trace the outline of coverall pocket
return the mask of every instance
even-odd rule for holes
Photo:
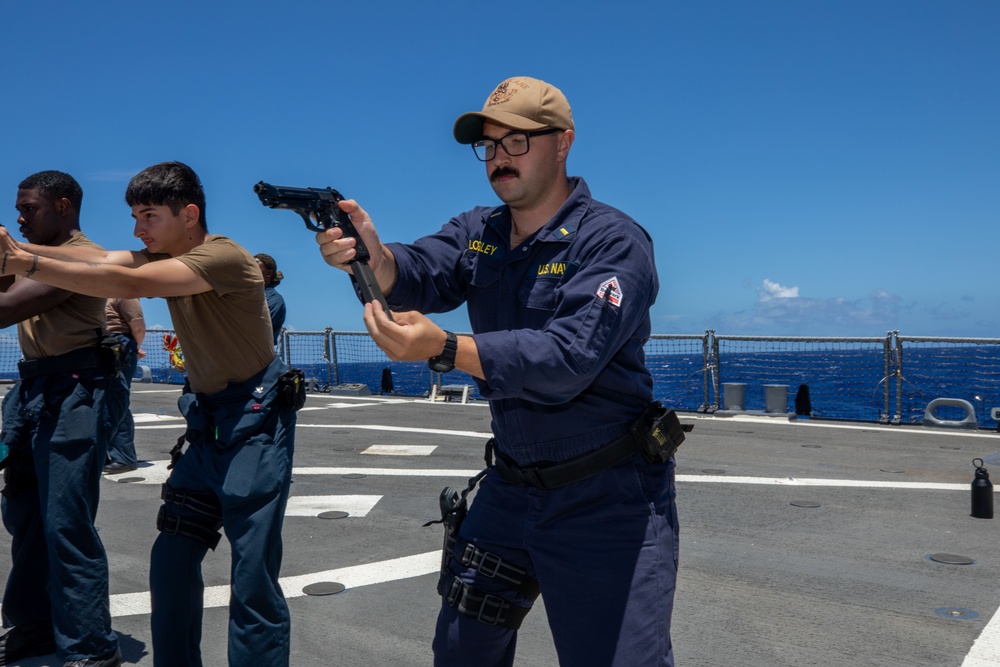
[[[57,409],[57,413],[48,416],[55,421],[49,446],[53,449],[76,446],[83,444],[89,447],[101,431],[98,426],[105,420],[105,411],[103,406],[98,406],[94,395],[81,383],[77,383],[69,394],[59,405],[46,406],[46,411]]]
[[[534,281],[534,283],[523,288],[520,294],[521,301],[525,307],[534,310],[555,311],[558,299],[558,288],[562,281],[561,277],[558,278],[540,278]]]
[[[584,317],[578,319],[579,324],[576,330],[575,335],[570,345],[570,350],[581,372],[588,373],[597,365],[600,359],[600,354],[609,338],[612,330],[619,318],[619,308],[610,305],[601,300],[593,299]]]
[[[665,463],[651,464],[637,459],[634,463],[631,471],[634,476],[639,490],[653,511],[660,513],[666,512],[667,507],[676,496],[676,490],[674,486],[672,470],[674,465],[672,460]]]
[[[467,281],[473,286],[479,288],[487,288],[492,286],[498,281],[500,274],[500,264],[496,261],[492,261],[488,255],[472,250],[467,250],[461,259],[461,266]]]
[[[22,405],[19,394],[19,385],[15,385],[7,392],[2,401],[2,428],[0,428],[0,441],[10,445],[20,440],[28,418],[28,412]]]
[[[240,442],[261,432],[264,428],[273,406],[252,401],[248,402],[224,405],[216,408],[213,413],[215,424],[215,438],[217,445],[224,448]]]
[[[238,446],[229,465],[222,487],[225,497],[248,500],[272,495],[282,482],[287,464],[284,460],[284,448],[274,446],[274,441],[269,434],[260,434],[250,438]]]

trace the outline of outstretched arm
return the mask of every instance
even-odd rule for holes
[[[0,328],[4,328],[53,309],[72,295],[70,292],[39,283],[32,280],[20,280],[15,282],[9,288],[0,293]]]
[[[150,263],[144,254],[125,251],[103,251],[99,253],[88,251],[77,254],[72,248],[59,247],[73,259],[60,259],[29,252],[12,239],[4,229],[0,228],[0,274],[7,275],[17,273],[40,283],[77,293],[100,297],[127,298],[185,296],[209,291],[213,288],[200,276],[184,263],[174,258]],[[45,251],[55,249],[43,245]]]
[[[20,243],[15,242],[18,247],[27,253],[64,261],[87,262],[113,264],[124,266],[137,266],[147,262],[143,253],[123,250],[119,251],[111,251],[96,247],[86,246],[46,246],[28,243]],[[6,234],[0,229],[0,238]],[[6,237],[12,241],[7,233]],[[2,249],[7,250],[4,246]]]

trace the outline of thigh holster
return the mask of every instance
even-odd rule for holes
[[[444,601],[463,615],[470,616],[487,625],[506,627],[510,629],[518,629],[531,608],[517,606],[495,595],[489,594],[463,582],[457,577],[450,573],[442,573],[438,587]]]
[[[438,592],[448,604],[464,615],[471,616],[486,624],[518,629],[531,607],[521,607],[499,597],[482,591],[462,581],[448,570],[444,568],[438,581]],[[447,542],[446,556],[466,568],[471,568],[481,575],[499,581],[506,587],[522,596],[532,600],[540,594],[537,580],[524,569],[508,563],[494,553],[485,551],[468,542],[451,537]]]
[[[175,489],[166,483],[162,485],[161,496],[164,502],[159,511],[155,526],[162,532],[171,535],[181,535],[203,543],[214,550],[221,539],[222,515],[221,504],[213,494],[205,492],[197,492]],[[185,512],[178,511],[184,507]]]
[[[539,595],[539,587],[536,579],[529,574],[527,570],[506,562],[496,554],[480,549],[474,545],[463,540],[451,538],[448,548],[450,558],[464,567],[476,570],[479,574],[501,582],[510,589],[527,598],[533,599]]]
[[[475,570],[479,575],[501,582],[503,586],[523,597],[533,600],[540,594],[537,580],[524,569],[506,562],[498,555],[481,549],[457,536],[462,523],[468,511],[467,496],[489,470],[484,470],[470,479],[466,488],[461,492],[449,487],[444,489],[439,497],[442,519],[425,523],[425,527],[440,522],[445,529],[441,570],[437,590],[447,604],[453,607],[461,614],[475,618],[484,624],[517,629],[531,608],[514,605],[500,597],[480,590],[473,586],[465,583],[451,572],[449,564],[452,560],[463,568]]]

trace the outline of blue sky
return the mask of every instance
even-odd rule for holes
[[[361,310],[344,275],[323,265],[310,233],[293,213],[262,208],[252,190],[253,183],[336,188],[369,210],[384,240],[412,241],[474,205],[497,203],[480,163],[451,137],[456,116],[479,108],[496,83],[513,74],[543,78],[564,90],[573,108],[577,131],[568,171],[586,178],[595,197],[624,210],[647,228],[654,239],[662,289],[652,314],[654,333],[687,333],[878,336],[893,328],[909,335],[1000,337],[996,254],[1000,249],[1000,3],[993,0],[768,0],[676,2],[352,2],[60,2],[0,3],[0,151],[0,191],[10,203],[2,223],[15,227],[14,197],[19,180],[41,169],[71,172],[84,185],[83,230],[105,247],[139,249],[122,195],[130,176],[155,162],[176,159],[194,166],[205,182],[209,231],[232,237],[251,251],[273,254],[286,277],[280,288],[288,304],[288,326],[298,330],[362,330]],[[163,300],[144,300],[149,325],[171,325]],[[434,317],[441,325],[467,331],[465,311]]]

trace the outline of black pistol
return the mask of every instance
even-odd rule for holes
[[[388,305],[369,264],[370,254],[366,246],[357,232],[348,214],[339,207],[338,202],[345,198],[336,190],[331,188],[305,188],[277,186],[261,181],[252,187],[263,205],[272,208],[292,210],[300,215],[308,229],[318,232],[335,227],[342,229],[345,237],[353,237],[356,241],[356,257],[348,262],[365,303],[377,301],[381,304],[387,316],[392,319]]]

